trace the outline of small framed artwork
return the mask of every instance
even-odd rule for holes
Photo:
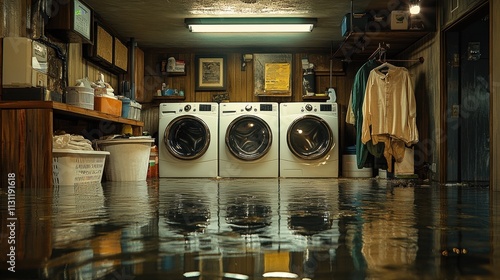
[[[196,75],[195,91],[210,91],[215,90],[219,91],[226,90],[226,57],[223,55],[199,55],[195,57],[195,62],[196,69],[195,71]]]

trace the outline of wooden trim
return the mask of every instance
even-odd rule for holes
[[[500,80],[499,76],[500,72],[500,56],[494,48],[495,46],[499,46],[500,42],[500,37],[499,33],[500,25],[500,1],[490,1],[489,11],[490,9],[490,148],[490,191],[494,191],[496,192],[500,191],[500,171],[500,153],[498,147],[500,140],[500,112],[498,109],[500,105],[500,100],[499,96],[500,92]]]
[[[445,183],[447,176],[447,139],[446,135],[447,127],[446,116],[442,113],[447,111],[447,101],[446,78],[447,74],[446,49],[446,43],[445,36],[446,32],[442,31],[440,34],[440,62],[442,71],[440,71],[440,122],[440,130],[441,132],[438,138],[440,145],[438,157],[439,167],[439,172],[438,179],[439,183]]]

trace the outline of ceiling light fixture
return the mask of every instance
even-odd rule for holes
[[[269,33],[283,32],[287,33],[294,32],[311,32],[317,20],[316,18],[188,18],[184,20],[187,27],[191,32],[233,33],[251,32],[258,33],[264,32]]]
[[[411,14],[419,14],[420,12],[420,5],[419,0],[411,0],[409,6],[410,15]]]

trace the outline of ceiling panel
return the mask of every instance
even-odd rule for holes
[[[294,48],[335,49],[339,47],[344,39],[341,35],[340,27],[343,16],[351,11],[351,6],[354,11],[365,11],[375,14],[387,14],[399,5],[403,6],[406,0],[397,1],[391,0],[386,1],[364,0],[349,1],[345,0],[230,0],[184,0],[180,1],[168,0],[133,0],[129,1],[117,0],[85,0],[111,29],[115,31],[122,39],[134,38],[141,47],[148,48],[258,48],[265,49]],[[318,18],[317,25],[311,33],[299,34],[213,34],[190,33],[184,24],[184,18],[209,17],[281,17],[288,17],[292,16]]]

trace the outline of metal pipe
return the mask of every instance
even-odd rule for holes
[[[135,38],[131,37],[130,40],[130,53],[129,57],[130,65],[129,71],[130,81],[130,98],[131,100],[135,100],[135,92],[136,88],[135,83],[135,51],[136,43]]]

